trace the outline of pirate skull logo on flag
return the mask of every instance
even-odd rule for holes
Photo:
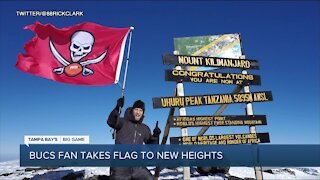
[[[78,76],[81,72],[83,76],[88,76],[94,74],[94,70],[91,69],[87,67],[89,65],[98,63],[102,61],[105,57],[107,53],[108,49],[96,58],[95,59],[91,59],[83,60],[92,50],[94,43],[95,39],[93,35],[89,32],[80,30],[82,31],[76,31],[76,32],[72,34],[71,38],[70,47],[69,46],[71,60],[72,62],[67,61],[66,59],[62,57],[55,47],[50,38],[49,42],[49,46],[52,53],[55,58],[62,66],[57,68],[53,69],[53,72],[59,75],[64,73],[65,74],[70,77]]]

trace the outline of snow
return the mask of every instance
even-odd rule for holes
[[[255,173],[253,168],[249,167],[231,167],[229,171],[229,174],[235,176],[239,177],[240,178],[246,178],[250,177],[251,178],[255,178]]]
[[[24,167],[20,167],[18,159],[14,161],[0,162],[0,180],[20,180],[24,178],[41,179],[41,178],[48,179],[59,179],[68,174],[72,172],[77,173],[85,172],[83,179],[87,179],[96,175],[109,175],[109,167],[64,167],[54,168]],[[320,167],[281,167],[283,168],[276,167],[278,168],[271,169],[267,172],[263,172],[264,179],[268,179],[273,180],[282,179],[280,180],[286,179],[291,180],[289,179],[313,180],[320,179]],[[231,167],[228,175],[222,174],[210,174],[207,176],[203,176],[198,173],[194,167],[189,168],[191,172],[191,176],[190,180],[227,180],[229,176],[233,176],[244,179],[245,178],[255,178],[255,175],[253,167]],[[179,167],[174,169],[168,169],[166,168],[161,170],[160,175],[160,180],[177,179],[183,179],[183,167]],[[154,174],[155,167],[148,167],[152,174]]]
[[[266,173],[268,172],[263,172],[263,178],[272,180],[275,179],[299,179],[303,180],[320,179],[320,169],[319,167],[299,168],[294,168],[290,167],[292,168],[280,168],[274,169],[280,172],[276,174]],[[231,167],[229,171],[230,175],[242,178],[255,178],[255,174],[254,169],[253,167]],[[287,169],[295,173],[295,175],[292,175],[292,174],[285,171],[282,171],[282,169]],[[309,172],[314,172],[314,175],[309,174]],[[303,172],[302,168],[303,169],[308,173]]]

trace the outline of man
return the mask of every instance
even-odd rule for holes
[[[108,125],[116,130],[116,139],[115,144],[159,144],[159,136],[161,132],[158,126],[158,121],[152,135],[150,130],[148,126],[143,123],[142,122],[144,118],[145,106],[144,102],[138,99],[133,105],[133,107],[126,110],[124,118],[120,118],[119,110],[123,107],[124,103],[124,97],[118,99],[115,109],[111,112],[107,121]],[[152,180],[153,178],[152,174],[146,168],[142,167],[136,167],[132,168],[124,167],[115,167],[111,169],[111,179],[118,180],[128,180],[132,179],[141,180],[139,179],[146,180]]]

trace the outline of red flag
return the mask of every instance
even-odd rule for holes
[[[117,83],[119,78],[126,39],[131,28],[111,28],[88,22],[64,28],[59,29],[50,24],[43,25],[37,21],[36,23],[25,27],[25,29],[29,29],[37,34],[32,40],[25,44],[25,48],[26,54],[19,54],[16,67],[25,72],[56,81],[65,83],[89,85],[101,85]]]

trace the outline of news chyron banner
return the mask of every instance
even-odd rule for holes
[[[178,107],[195,106],[210,105],[225,104],[240,103],[261,102],[272,101],[273,99],[271,91],[265,91],[261,92],[241,93],[234,94],[232,93],[224,94],[218,94],[198,95],[192,96],[170,97],[165,97],[153,98],[153,108],[163,108]]]
[[[172,116],[168,119],[170,119],[170,126],[173,127],[194,127],[213,126],[244,126],[263,125],[267,125],[266,115],[229,115],[227,116]]]
[[[214,135],[194,136],[173,137],[170,138],[170,144],[174,144],[193,145],[216,145],[229,144],[227,145],[234,144],[253,144],[264,143],[268,143],[270,142],[269,133],[250,133],[246,134],[232,134]]]
[[[20,144],[20,166],[29,167],[41,166],[42,167],[76,167],[107,167],[105,166],[120,167],[152,166],[167,167],[190,166],[211,166],[227,167],[234,166],[258,166],[299,167],[319,167],[320,159],[319,153],[320,149],[320,145],[309,144],[299,145],[273,145],[257,144],[253,145],[241,144],[234,146],[222,144],[225,143],[233,143],[246,142],[253,139],[260,139],[260,141],[267,141],[263,137],[268,135],[262,133],[258,134],[245,134],[213,136],[208,139],[219,138],[221,145],[215,145],[214,148],[209,145],[186,145],[172,144],[164,145],[146,144],[142,145],[132,144],[117,144],[113,145],[91,144],[67,144],[63,145],[57,144],[36,144],[28,146]],[[185,138],[186,143],[192,141],[192,138]],[[230,139],[238,139],[235,141]]]
[[[247,69],[258,70],[259,68],[259,64],[257,60],[239,59],[225,58],[211,57],[195,56],[181,55],[163,54],[162,57],[164,66],[165,65],[170,65],[191,66],[196,66],[213,67],[234,68]]]
[[[261,85],[261,79],[259,75],[246,74],[226,73],[221,73],[206,71],[198,71],[176,70],[166,70],[165,75],[165,79],[166,81],[185,82],[200,83],[219,84],[228,84],[249,85]]]
[[[202,56],[209,57],[213,57],[232,58],[239,59],[242,54],[240,40],[240,35],[237,33],[233,34],[224,34],[220,35],[202,36],[186,37],[174,38],[174,48],[177,53],[183,55]],[[187,66],[185,70],[196,71],[200,71],[211,70],[215,68],[193,66]]]

